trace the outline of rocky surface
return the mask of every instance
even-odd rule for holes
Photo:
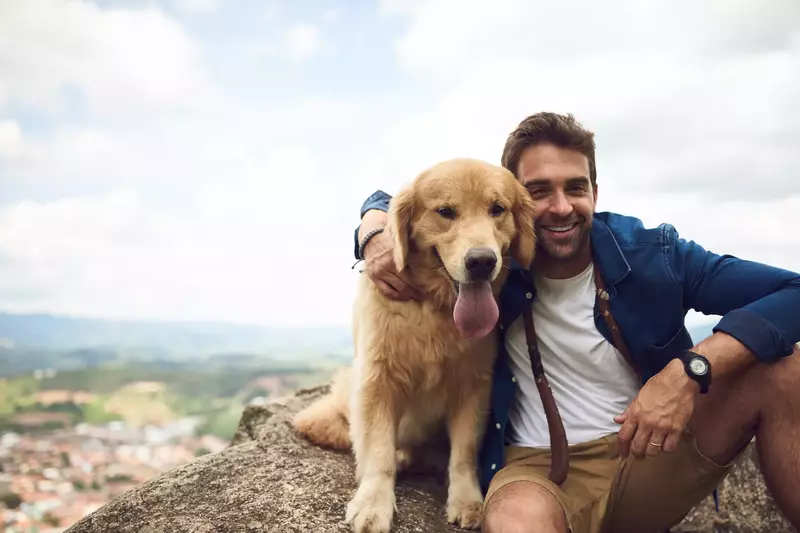
[[[345,533],[350,531],[343,522],[344,508],[354,488],[352,459],[349,455],[320,449],[296,436],[289,422],[292,413],[324,392],[327,388],[316,388],[262,407],[246,407],[229,448],[219,453],[205,456],[168,472],[127,492],[67,529],[65,533],[326,533]],[[710,499],[691,513],[675,532],[764,532],[779,533],[793,531],[782,519],[766,491],[752,450],[721,487],[722,509],[717,515]],[[397,494],[398,510],[393,531],[400,533],[421,532],[432,533],[461,531],[445,522],[443,474],[440,468],[435,475],[410,474],[398,480]]]

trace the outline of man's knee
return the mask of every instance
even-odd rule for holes
[[[567,533],[568,529],[565,514],[559,502],[549,491],[534,483],[521,481],[508,484],[499,489],[487,502],[484,512],[482,528],[483,533],[525,533],[534,531],[544,533]]]

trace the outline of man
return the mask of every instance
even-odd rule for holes
[[[657,532],[674,525],[717,486],[754,435],[765,480],[780,508],[796,528],[800,523],[800,358],[794,344],[800,341],[800,274],[707,251],[693,242],[681,239],[671,225],[646,230],[638,219],[618,214],[594,212],[598,196],[594,136],[571,117],[542,112],[527,118],[508,136],[501,163],[516,175],[537,202],[535,230],[540,245],[529,272],[515,264],[501,297],[501,350],[495,370],[490,421],[480,454],[481,477],[486,496],[483,532]],[[384,225],[390,196],[378,190],[363,203],[361,227],[356,230],[356,257],[365,260],[366,272],[390,299],[425,298],[392,266],[390,236],[372,231]],[[570,472],[560,487],[547,479],[550,464],[548,427],[531,371],[521,314],[524,306],[531,306],[542,358],[570,443]],[[710,337],[694,345],[683,324],[687,309],[723,316]],[[614,322],[607,322],[598,305],[605,296]],[[597,291],[595,270],[606,288]],[[626,363],[625,346],[632,361]]]

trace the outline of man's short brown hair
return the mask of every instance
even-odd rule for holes
[[[503,150],[502,159],[502,165],[516,175],[518,165],[522,152],[528,147],[541,144],[552,144],[561,148],[574,150],[586,156],[589,162],[590,178],[592,185],[596,185],[596,173],[594,133],[586,129],[576,120],[572,114],[562,115],[550,112],[540,112],[526,118],[509,134]]]

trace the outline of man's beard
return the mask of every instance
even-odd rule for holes
[[[552,237],[550,232],[537,224],[535,227],[535,231],[537,238],[537,253],[545,256],[555,261],[567,261],[577,256],[588,244],[591,227],[584,218],[578,222],[578,226],[574,231],[574,235],[568,239],[556,239]]]

